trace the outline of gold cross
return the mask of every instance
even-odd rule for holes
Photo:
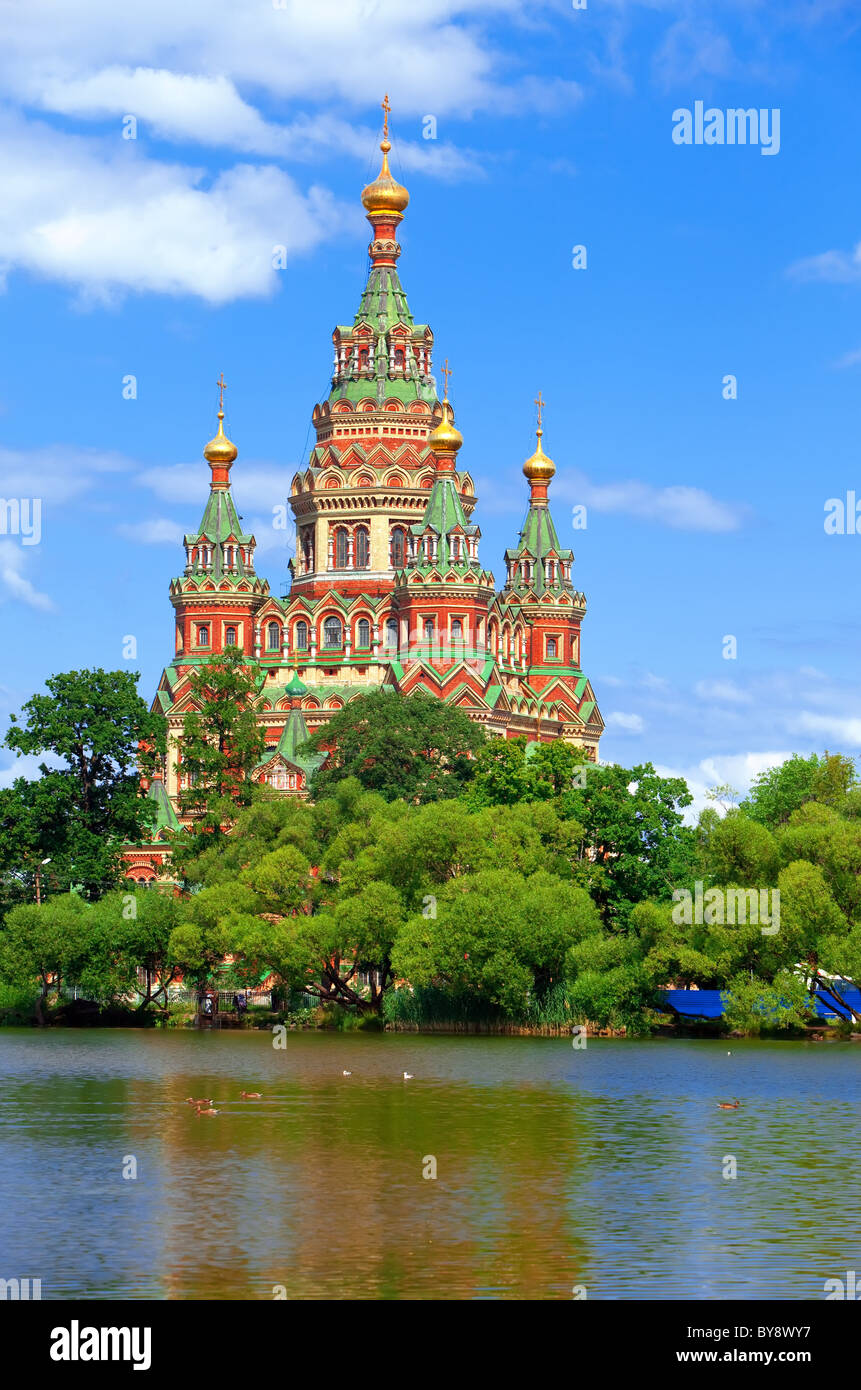
[[[223,392],[226,386],[223,376],[223,370],[217,383],[216,383],[220,391],[219,410],[223,412]]]
[[[444,400],[448,401],[448,394],[449,378],[453,371],[448,366],[448,359],[445,359],[445,364],[442,369],[442,373],[445,377]]]
[[[534,402],[538,409],[538,428],[542,429],[542,411],[546,403],[542,398],[541,390]]]
[[[381,105],[384,112],[384,139],[388,139],[388,118],[391,108],[389,101],[388,94],[386,94]]]

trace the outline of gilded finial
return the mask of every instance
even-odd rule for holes
[[[449,379],[453,371],[448,367],[448,360],[446,357],[445,363],[442,369],[442,373],[445,379],[444,394],[444,403],[448,401],[448,393]]]
[[[226,385],[222,371],[216,384],[219,390],[218,431],[205,447],[204,456],[213,467],[213,484],[219,485],[227,486],[227,472],[237,456],[238,449],[225,435],[223,425],[224,418],[223,403],[223,395]],[[223,470],[223,477],[221,471],[216,479],[215,469]]]
[[[383,156],[381,171],[376,180],[365,187],[362,193],[362,201],[368,214],[387,214],[396,221],[400,221],[402,215],[409,202],[409,192],[392,177],[388,163],[388,154],[392,147],[388,136],[388,120],[391,109],[387,93],[381,105],[384,112],[384,126],[383,137],[380,146]]]
[[[463,442],[462,436],[455,426],[453,409],[448,397],[449,379],[452,374],[447,357],[441,370],[445,379],[444,396],[442,402],[442,418],[428,436],[428,446],[436,455],[454,456],[461,447]]]
[[[543,410],[546,405],[540,390],[534,402],[537,407],[537,426],[536,430],[537,446],[535,452],[523,465],[524,474],[531,484],[548,484],[555,473],[555,464],[543,451],[542,445],[543,429]]]

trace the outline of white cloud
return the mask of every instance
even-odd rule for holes
[[[703,489],[681,485],[673,485],[661,488],[635,480],[606,484],[594,484],[580,471],[571,471],[557,479],[555,487],[557,495],[573,504],[583,504],[599,512],[630,515],[657,522],[674,529],[723,533],[738,530],[751,514],[746,505],[720,501]]]
[[[606,728],[612,731],[630,733],[642,733],[645,726],[642,718],[639,714],[614,711],[605,716]]]
[[[835,283],[854,284],[861,283],[861,242],[858,242],[852,252],[832,250],[797,261],[788,270],[789,276],[800,281],[815,281]],[[852,365],[845,358],[839,365]]]
[[[735,684],[728,680],[700,680],[694,687],[696,693],[701,699],[733,704],[750,704],[753,696],[748,692],[741,689]]]
[[[152,519],[131,523],[122,523],[116,527],[118,534],[134,542],[145,544],[172,544],[181,547],[185,531],[180,523],[167,519]]]
[[[861,717],[849,717],[834,715],[818,715],[805,711],[789,723],[792,731],[833,739],[851,747],[861,747]]]
[[[19,778],[25,778],[29,780],[36,780],[39,776],[39,765],[45,761],[52,762],[50,756],[31,754],[18,757],[6,767],[0,769],[0,788],[8,788]]]
[[[325,189],[314,186],[304,195],[288,175],[273,166],[236,165],[207,182],[201,169],[149,161],[133,142],[91,140],[60,133],[43,123],[28,124],[8,118],[0,121],[0,141],[4,170],[4,195],[0,208],[0,268],[16,269],[79,286],[86,296],[105,300],[133,290],[196,295],[213,304],[274,292],[281,273],[273,269],[273,246],[285,246],[289,259],[308,251],[359,217],[358,209],[343,209]]]
[[[23,572],[30,561],[30,553],[14,542],[0,542],[0,597],[5,590],[5,596],[38,610],[47,612],[56,610],[52,599],[46,594],[39,592]]]
[[[39,498],[46,504],[60,504],[86,492],[101,474],[127,471],[133,464],[119,453],[68,444],[58,444],[27,450],[0,449],[0,492],[4,497]],[[74,467],[70,466],[70,459],[74,459]]]
[[[740,800],[746,794],[753,780],[759,773],[781,764],[793,755],[787,751],[766,751],[709,756],[689,766],[656,765],[656,770],[661,776],[684,778],[695,801],[685,814],[685,820],[689,823],[695,823],[701,811],[707,807],[720,808],[708,798],[707,792],[710,788],[727,783],[739,793]]]

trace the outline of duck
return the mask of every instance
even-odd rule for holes
[[[213,1116],[221,1112],[211,1106],[205,1107],[202,1106],[197,1109],[196,1113],[198,1117],[202,1115]]]
[[[253,1099],[262,1098],[262,1093],[241,1091],[239,1096],[242,1098],[249,1099]]]
[[[732,1102],[718,1102],[718,1108],[729,1110],[734,1110],[740,1108],[741,1102],[737,1099]]]
[[[404,1070],[403,1075],[404,1080],[414,1079],[413,1075]]]
[[[195,1099],[191,1097],[186,1098],[186,1103],[197,1106],[206,1105],[211,1105],[212,1101],[211,1098],[203,1098]]]
[[[352,1075],[352,1072],[348,1070],[342,1070],[342,1074],[344,1077],[348,1077]]]

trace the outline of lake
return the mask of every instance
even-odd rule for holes
[[[821,1299],[824,1281],[861,1267],[861,1242],[856,1235],[861,1192],[856,1146],[861,1046],[850,1043],[590,1039],[583,1051],[564,1039],[288,1032],[283,1051],[262,1031],[0,1030],[0,1175],[2,1278],[42,1278],[42,1298],[271,1299],[275,1289],[301,1299],[571,1299],[577,1287],[590,1299]],[[211,1096],[221,1114],[198,1118],[182,1098]],[[736,1097],[743,1108],[722,1112],[716,1102]],[[239,1099],[241,1089],[264,1093],[257,1102]]]

